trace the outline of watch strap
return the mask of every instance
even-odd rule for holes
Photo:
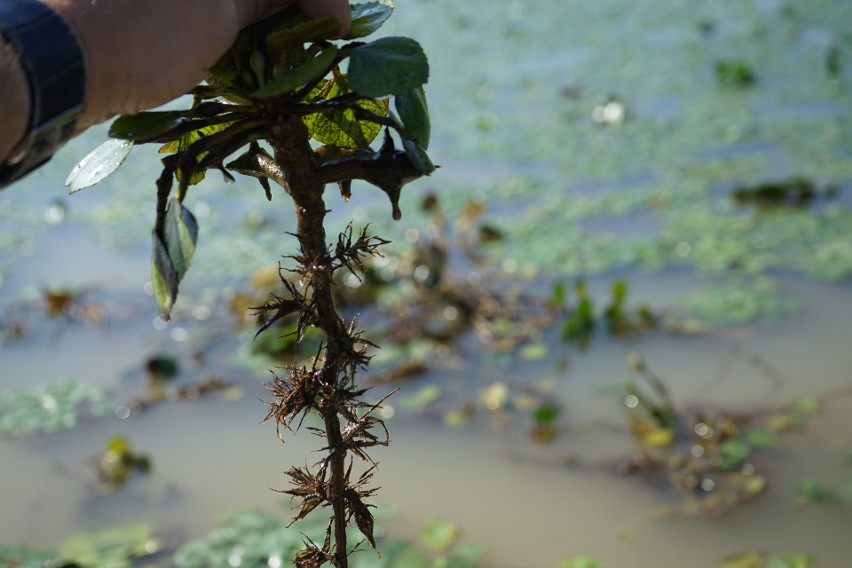
[[[39,0],[0,0],[0,32],[16,51],[30,88],[30,115],[26,136],[7,161],[0,166],[0,186],[13,182],[49,160],[58,148],[73,135],[76,123],[83,111],[86,76],[86,69],[84,53],[76,33],[63,17]]]

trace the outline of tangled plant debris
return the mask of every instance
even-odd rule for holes
[[[628,364],[646,382],[644,388],[631,381],[625,384],[623,401],[631,434],[636,444],[636,450],[630,456],[617,462],[615,469],[619,474],[634,476],[659,485],[681,496],[680,502],[669,508],[667,512],[716,517],[722,516],[734,507],[751,501],[766,490],[768,481],[758,454],[779,445],[781,435],[802,429],[809,418],[820,411],[824,401],[852,395],[852,390],[847,389],[818,398],[800,397],[792,403],[769,409],[728,411],[705,408],[686,408],[677,406],[664,383],[649,367],[639,354],[631,354]],[[821,492],[815,482],[800,491],[800,503],[806,499],[806,488],[810,487],[814,502],[830,491]]]

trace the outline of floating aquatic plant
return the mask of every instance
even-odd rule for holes
[[[114,412],[117,404],[103,387],[95,386],[71,380],[64,380],[35,386],[7,389],[0,392],[0,435],[10,435],[19,436],[37,432],[51,432],[75,426],[82,416],[100,416]]]

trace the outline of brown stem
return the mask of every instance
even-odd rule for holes
[[[274,149],[276,162],[289,165],[279,174],[294,202],[298,226],[297,233],[301,248],[303,261],[303,273],[312,289],[316,315],[316,325],[326,334],[326,348],[321,370],[321,379],[325,391],[330,393],[333,401],[340,387],[341,365],[349,334],[335,308],[332,293],[332,259],[327,248],[323,221],[326,213],[323,197],[324,184],[316,175],[313,164],[313,151],[308,143],[309,137],[306,127],[298,117],[284,117],[272,130],[270,141]],[[336,406],[329,401],[320,410],[324,419],[329,455],[325,466],[329,468],[328,498],[332,505],[335,544],[334,563],[338,568],[348,568],[346,532],[345,477],[345,451]]]

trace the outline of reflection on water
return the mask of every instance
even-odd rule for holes
[[[329,196],[332,224],[376,219],[379,234],[395,241],[396,251],[427,234],[425,218],[415,210],[425,190],[435,191],[450,212],[462,212],[470,200],[487,200],[485,218],[507,236],[488,252],[513,280],[538,275],[524,285],[545,297],[551,292],[549,275],[586,276],[591,296],[604,299],[615,274],[630,281],[631,299],[665,310],[706,285],[725,286],[731,278],[769,278],[799,306],[769,323],[742,322],[695,336],[655,334],[618,340],[596,336],[584,353],[560,340],[558,330],[542,335],[547,357],[525,361],[494,359],[475,337],[465,337],[457,351],[439,353],[437,368],[419,380],[449,397],[467,398],[495,384],[548,382],[562,410],[555,442],[531,446],[523,420],[500,423],[480,414],[464,429],[448,429],[432,417],[400,410],[389,423],[393,445],[377,454],[379,495],[401,511],[388,525],[392,534],[414,535],[427,518],[441,517],[462,525],[466,539],[488,545],[488,566],[545,568],[578,554],[593,554],[613,567],[710,566],[723,556],[745,550],[814,554],[823,566],[844,566],[849,550],[850,505],[796,508],[796,488],[810,478],[850,494],[852,399],[839,398],[759,458],[770,482],[766,494],[721,520],[660,517],[671,496],[605,469],[568,467],[569,456],[602,465],[632,449],[619,400],[602,393],[632,376],[625,361],[638,351],[667,384],[679,405],[748,410],[849,387],[852,243],[849,229],[850,65],[833,77],[825,71],[825,46],[838,44],[843,62],[852,55],[838,26],[851,18],[849,3],[814,2],[792,8],[780,2],[704,3],[563,2],[436,2],[400,4],[388,31],[421,38],[432,64],[433,152],[442,169],[404,195],[404,220],[392,226],[380,192],[356,187],[351,204]],[[175,353],[188,377],[201,378],[207,373],[238,382],[245,394],[237,403],[218,398],[161,405],[141,414],[82,421],[75,429],[24,438],[0,439],[0,541],[51,546],[85,528],[146,521],[176,542],[209,530],[218,515],[249,505],[279,510],[285,468],[310,460],[317,440],[302,434],[280,445],[270,424],[259,424],[266,392],[254,373],[233,363],[244,343],[223,320],[225,290],[242,287],[247,275],[291,252],[291,211],[283,193],[268,203],[252,182],[226,187],[213,175],[189,197],[203,230],[176,321],[163,329],[146,290],[157,156],[141,147],[109,182],[67,198],[60,184],[73,164],[103,139],[103,129],[89,132],[59,154],[50,167],[0,194],[0,312],[55,285],[87,288],[107,313],[105,328],[35,315],[23,340],[0,348],[0,377],[3,389],[70,378],[133,397],[144,391],[141,369],[152,353]],[[840,187],[840,196],[814,210],[757,213],[728,202],[729,189],[796,175]],[[115,434],[127,435],[136,450],[152,456],[154,472],[111,495],[98,495],[87,482],[86,462]],[[712,69],[716,59],[745,58],[758,77],[754,87],[740,91],[720,90]],[[191,352],[203,332],[211,335],[209,351]],[[471,270],[464,260],[452,257],[453,269]],[[403,384],[401,397],[423,385]],[[478,280],[492,273],[477,266]]]

